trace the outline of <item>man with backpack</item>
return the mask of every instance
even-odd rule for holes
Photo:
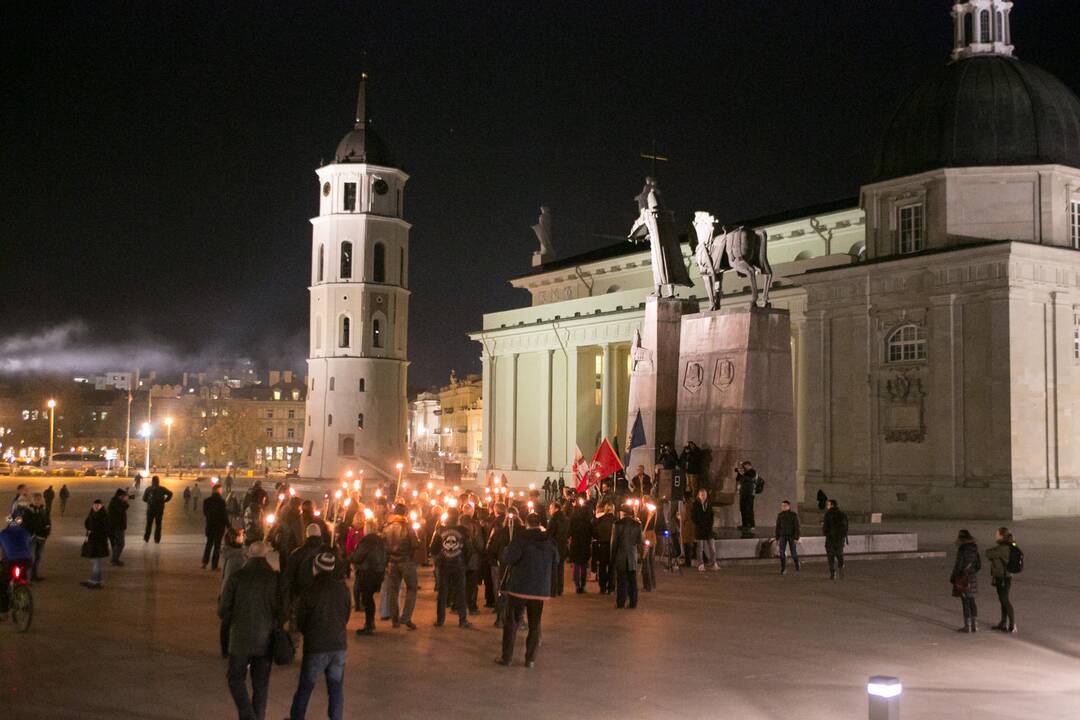
[[[837,502],[833,499],[827,499],[826,504],[826,511],[823,518],[822,526],[829,569],[830,580],[842,579],[844,566],[844,547],[847,541],[848,529],[848,519],[846,514],[840,510]]]
[[[742,537],[747,538],[753,537],[755,525],[754,504],[756,495],[762,493],[764,489],[764,480],[758,476],[750,461],[743,461],[736,469],[736,483],[739,500],[739,507],[741,519],[740,526]]]
[[[986,555],[991,564],[992,583],[996,589],[1001,609],[1001,621],[992,629],[1010,633],[1016,633],[1015,615],[1010,596],[1011,586],[1014,575],[1023,571],[1024,555],[1007,527],[1001,527],[997,530],[995,546],[987,551]]]

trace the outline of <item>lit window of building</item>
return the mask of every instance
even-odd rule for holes
[[[898,252],[904,254],[918,252],[924,248],[924,206],[920,204],[914,204],[899,208],[899,235]]]
[[[889,337],[887,344],[887,361],[891,363],[906,362],[925,360],[927,356],[925,330],[915,325],[908,324],[896,329]]]

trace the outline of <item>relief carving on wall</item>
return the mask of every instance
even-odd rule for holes
[[[925,393],[921,378],[912,372],[902,371],[894,373],[881,384],[883,402],[881,424],[883,435],[886,442],[913,443],[924,442],[926,434],[924,404]]]
[[[683,386],[689,393],[696,393],[701,387],[704,381],[705,370],[701,363],[695,361],[691,361],[687,363],[684,376]]]
[[[735,379],[736,370],[734,361],[729,358],[717,358],[714,368],[712,383],[715,387],[721,390],[725,390],[732,385]]]

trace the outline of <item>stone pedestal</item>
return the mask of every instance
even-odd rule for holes
[[[734,500],[734,465],[748,459],[766,482],[763,494],[756,496],[755,511],[758,528],[771,525],[783,499],[796,503],[795,455],[796,443],[793,407],[791,344],[789,313],[785,310],[761,308],[739,308],[683,316],[681,325],[676,434],[677,450],[689,440],[695,441],[706,455],[705,483],[715,499]],[[738,526],[738,503],[726,505],[719,514],[723,526]]]
[[[623,448],[628,447],[637,414],[640,410],[645,433],[646,445],[633,449],[627,466],[627,474],[632,475],[637,465],[644,465],[648,474],[653,475],[658,442],[674,442],[676,429],[677,394],[679,370],[680,323],[684,315],[697,311],[697,303],[689,300],[649,297],[646,302],[645,315],[641,332],[641,347],[631,347],[632,369],[629,388],[628,414]]]

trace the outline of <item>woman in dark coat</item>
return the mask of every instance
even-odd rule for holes
[[[569,557],[573,565],[573,576],[576,592],[580,594],[585,592],[585,586],[587,581],[594,522],[593,513],[582,495],[574,507],[570,518],[569,533]]]
[[[978,589],[977,580],[977,574],[981,567],[980,555],[975,540],[968,530],[963,529],[958,533],[957,544],[957,554],[950,580],[953,587],[953,596],[961,599],[964,618],[964,626],[958,632],[972,633],[977,632],[977,611],[976,598]]]
[[[109,544],[111,535],[109,517],[104,505],[100,499],[94,499],[92,507],[84,523],[87,535],[82,554],[91,560],[91,568],[90,579],[81,583],[84,587],[92,589],[100,589],[104,587],[101,578],[101,559],[109,556],[110,552]]]
[[[388,553],[385,537],[379,532],[377,523],[373,519],[366,521],[363,535],[350,557],[350,561],[356,568],[353,594],[355,607],[358,611],[362,605],[365,615],[365,626],[355,632],[360,636],[374,634],[375,622],[375,594],[379,592],[382,585],[388,560]]]

